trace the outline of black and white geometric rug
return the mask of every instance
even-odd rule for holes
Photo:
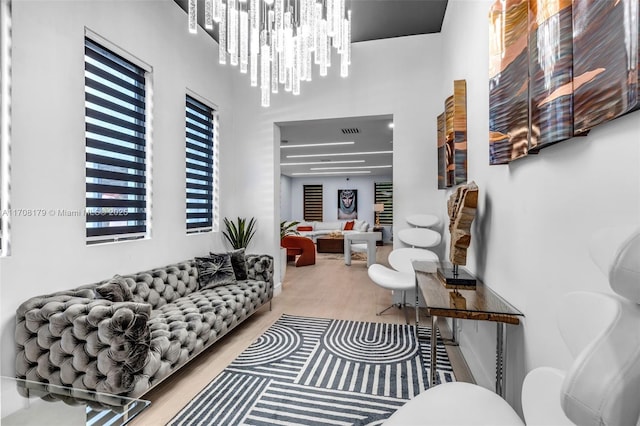
[[[380,424],[409,399],[427,388],[430,358],[430,327],[419,327],[419,344],[415,338],[413,325],[360,322],[284,315],[234,361],[170,421],[170,425],[352,425],[371,425]],[[456,381],[442,340],[437,336],[437,367],[438,381]]]

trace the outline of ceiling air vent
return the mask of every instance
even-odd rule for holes
[[[355,134],[360,133],[360,130],[357,128],[342,128],[341,130],[343,134]]]

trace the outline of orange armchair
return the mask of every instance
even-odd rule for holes
[[[281,242],[281,246],[287,248],[287,260],[290,261],[296,260],[296,267],[311,265],[315,264],[316,256],[316,251],[314,243],[310,238],[290,235],[282,238]],[[296,259],[299,254],[299,257]]]

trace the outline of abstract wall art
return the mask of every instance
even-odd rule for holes
[[[574,96],[574,129],[576,134],[581,133],[597,125],[632,111],[639,109],[638,77],[640,38],[640,0],[619,0],[613,1],[591,0],[573,0]]]
[[[443,189],[447,188],[446,173],[447,156],[447,152],[445,140],[445,114],[443,113],[437,117],[437,152],[438,174],[438,189]]]
[[[466,80],[454,80],[454,94],[445,99],[445,111],[437,117],[437,147],[438,169],[438,189],[444,189],[467,182],[467,113],[466,90]]]
[[[633,111],[640,110],[640,0],[496,0],[491,6],[489,14],[489,146],[490,164],[505,164],[556,143],[577,136],[584,136],[595,126]]]
[[[529,139],[529,152],[534,152],[552,144],[571,138],[573,134],[573,59],[572,4],[571,0],[531,0],[529,4],[530,29],[529,38],[529,72],[530,76],[529,95],[530,118]]]
[[[454,115],[454,98],[452,94],[445,101],[445,147],[447,154],[445,159],[446,183],[447,187],[453,186],[455,182],[455,156],[454,152],[455,148],[454,139],[453,121]]]
[[[466,80],[455,80],[454,83],[453,128],[455,172],[454,173],[454,184],[459,184],[466,183],[467,179],[467,116],[466,93]]]
[[[489,118],[490,164],[504,164],[527,155],[529,143],[529,76],[528,27],[529,0],[497,0],[491,7],[489,14],[489,56],[489,95],[490,105]]]

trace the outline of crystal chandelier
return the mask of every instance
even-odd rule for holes
[[[217,23],[219,35],[219,63],[239,66],[241,74],[249,72],[251,85],[256,87],[260,84],[262,106],[269,107],[271,93],[278,94],[280,85],[284,85],[284,90],[299,96],[301,81],[312,81],[313,65],[319,65],[319,76],[326,76],[331,63],[332,47],[336,49],[340,57],[340,75],[347,78],[351,55],[351,10],[345,11],[345,0],[205,0],[204,22],[206,29],[212,29]],[[197,0],[188,0],[189,32],[197,33]]]

